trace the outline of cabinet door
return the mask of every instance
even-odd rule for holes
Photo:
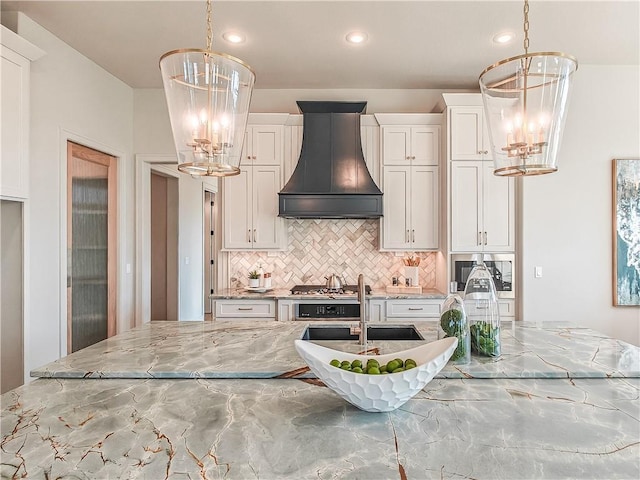
[[[239,175],[224,178],[223,182],[224,192],[223,231],[224,248],[235,249],[248,249],[252,248],[252,224],[251,220],[252,208],[251,198],[252,186],[252,167],[243,167]]]
[[[410,190],[411,182],[410,175],[411,167],[394,166],[394,167],[384,167],[384,200],[383,205],[384,211],[383,220],[383,237],[381,249],[405,249],[410,248],[409,237],[410,233],[409,218],[409,210]]]
[[[450,124],[451,160],[482,160],[485,156],[485,150],[483,128],[483,107],[456,107],[451,109]]]
[[[481,251],[482,232],[481,205],[481,187],[483,168],[483,162],[451,162],[451,252],[466,252]]]
[[[493,174],[494,167],[492,163],[485,162],[483,166],[483,206],[482,210],[483,228],[483,242],[487,251],[515,251],[515,179],[511,177],[500,177]]]
[[[281,165],[283,152],[283,127],[279,125],[256,125],[249,128],[251,140],[251,148],[250,152],[251,160],[253,165]]]
[[[279,218],[278,193],[281,188],[281,170],[279,166],[252,166],[253,174],[253,204],[252,208],[253,218],[252,233],[253,249],[271,249],[278,248],[280,244],[281,227],[283,219]]]
[[[9,49],[4,47],[0,47],[1,59],[0,71],[1,75],[1,107],[2,129],[1,136],[0,195],[8,197],[28,198],[28,167],[29,163],[28,154],[29,142],[28,138],[29,120],[29,80],[30,64],[29,60]]]
[[[411,127],[382,127],[383,143],[383,155],[382,160],[384,165],[408,165],[411,161]]]
[[[439,145],[440,129],[436,126],[411,127],[411,165],[439,165]]]
[[[411,199],[410,203],[411,207],[411,248],[415,250],[429,250],[438,248],[439,240],[439,204],[438,200],[439,196],[439,182],[438,167],[412,167],[411,172]]]

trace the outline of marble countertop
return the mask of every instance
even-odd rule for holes
[[[356,301],[356,295],[346,294],[333,295],[329,294],[307,294],[303,295],[295,294],[291,294],[290,289],[280,288],[276,288],[263,292],[259,292],[249,291],[245,289],[224,289],[214,294],[209,295],[209,298],[216,300],[235,299],[257,299],[280,300],[302,300],[334,299],[348,301]],[[366,299],[445,299],[447,295],[435,289],[428,289],[424,288],[422,293],[388,293],[383,289],[375,290],[368,294]]]
[[[390,413],[369,413],[356,409],[307,373],[292,344],[306,326],[304,322],[217,321],[213,322],[154,322],[96,344],[34,371],[43,377],[0,396],[1,413],[0,474],[1,478],[33,478],[266,479],[479,479],[636,479],[640,477],[640,349],[584,328],[559,325],[542,329],[526,324],[503,330],[503,356],[497,361],[476,358],[465,368],[449,365],[419,393],[400,408]],[[387,351],[403,350],[407,342],[372,342],[371,348]],[[436,339],[435,323],[417,324],[427,341]],[[339,348],[356,352],[361,346],[351,342]]]
[[[313,378],[295,351],[293,341],[301,337],[308,322],[296,322],[236,320],[218,321],[212,322],[153,322],[128,331],[33,370],[30,375],[38,377],[85,378]],[[454,365],[450,363],[438,374],[438,378],[603,378],[640,376],[640,348],[605,336],[589,329],[559,325],[542,329],[532,325],[515,323],[512,328],[502,328],[502,355],[498,360],[474,356],[469,365]],[[437,339],[437,322],[412,322],[425,338],[424,342],[369,342],[368,347],[381,354],[405,350],[419,344]],[[362,348],[356,341],[346,342],[316,342],[340,351],[361,352]],[[379,325],[393,324],[385,321]]]
[[[640,379],[435,379],[401,408],[389,413],[366,413],[355,408],[324,387],[298,380],[124,379],[85,380],[77,379],[40,379],[1,396],[1,478],[154,479],[337,479],[539,479],[636,479],[640,477]]]

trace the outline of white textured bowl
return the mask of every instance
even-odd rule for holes
[[[370,356],[347,353],[328,348],[304,340],[295,340],[295,346],[298,353],[305,361],[316,376],[344,399],[358,408],[370,412],[387,412],[397,409],[420,391],[446,364],[457,346],[457,337],[450,337],[391,354]],[[375,358],[381,365],[396,358],[406,359],[411,358],[416,361],[417,367],[405,371],[392,374],[369,375],[351,372],[332,366],[329,362],[334,358],[342,361],[360,359],[366,365],[368,358]]]

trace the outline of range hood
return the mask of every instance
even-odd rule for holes
[[[308,218],[312,219],[333,218],[378,218],[382,216],[382,193],[373,180],[367,168],[362,151],[360,127],[360,115],[366,110],[366,102],[334,102],[298,101],[297,105],[303,115],[303,137],[301,153],[296,167],[290,179],[279,194],[279,216],[290,218]]]

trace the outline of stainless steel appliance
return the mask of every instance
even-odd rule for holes
[[[329,289],[322,285],[296,285],[291,290],[291,294],[301,299],[294,304],[295,312],[295,320],[302,321],[312,321],[316,320],[329,321],[360,321],[360,304],[358,303],[357,294],[358,289],[357,285],[344,285],[339,289]],[[366,294],[371,294],[371,287],[366,284],[365,289]]]
[[[459,292],[463,292],[470,273],[471,271],[482,259],[490,272],[499,298],[515,298],[515,254],[488,254],[458,254],[452,255],[451,268],[451,280],[455,285],[455,290]]]

